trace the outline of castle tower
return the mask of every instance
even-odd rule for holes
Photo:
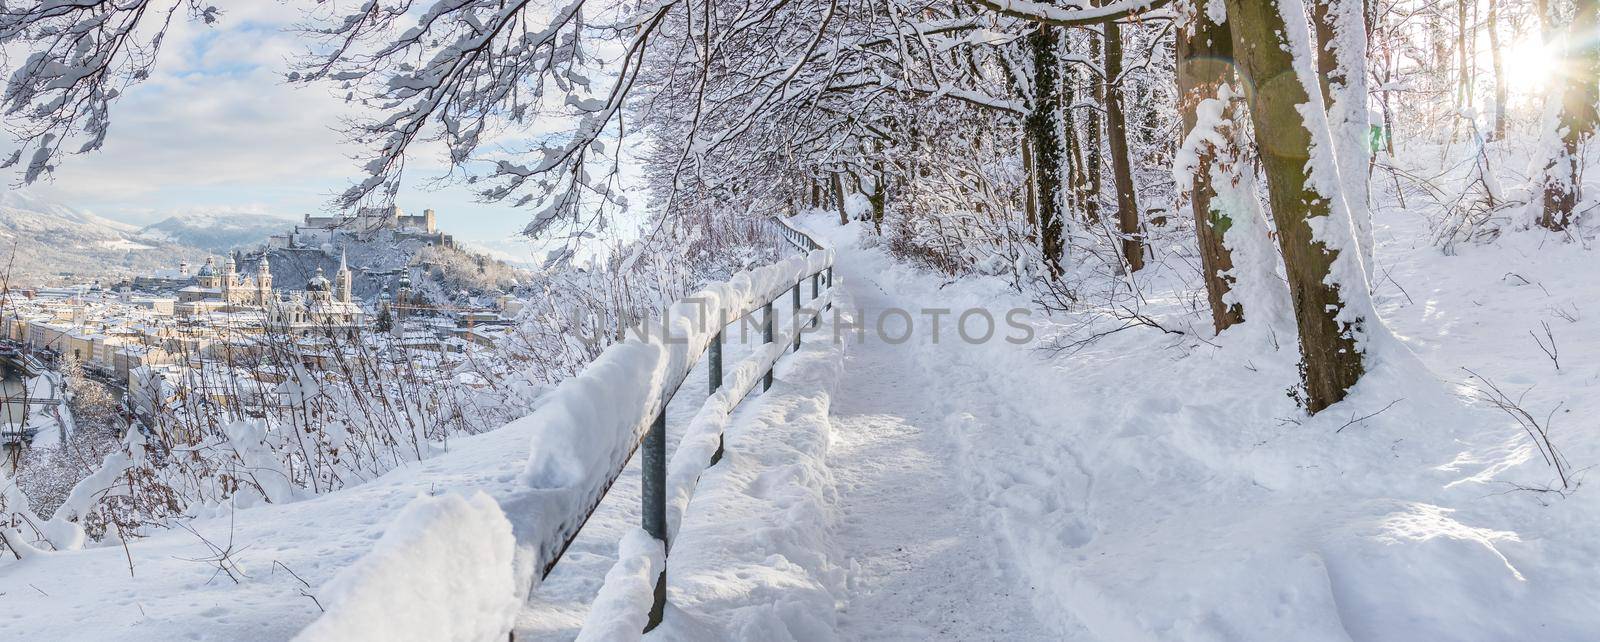
[[[347,265],[345,253],[341,250],[341,256],[339,268],[335,275],[336,299],[347,303],[351,301],[352,297],[351,287],[352,275]]]

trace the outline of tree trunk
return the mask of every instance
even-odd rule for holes
[[[1592,135],[1600,118],[1596,111],[1596,104],[1600,99],[1600,58],[1596,58],[1599,50],[1587,35],[1595,31],[1597,19],[1596,0],[1576,0],[1574,17],[1567,30],[1562,77],[1564,81],[1561,110],[1559,115],[1560,143],[1545,168],[1543,212],[1538,224],[1550,230],[1564,230],[1570,224],[1579,195],[1579,172],[1584,145]]]
[[[1456,0],[1457,16],[1457,27],[1456,44],[1459,68],[1457,106],[1458,110],[1470,110],[1473,105],[1472,76],[1472,69],[1468,60],[1469,48],[1467,33],[1470,24],[1468,14],[1468,0]]]
[[[1101,142],[1102,130],[1100,112],[1091,108],[1084,113],[1086,117],[1084,131],[1087,139],[1083,145],[1085,154],[1084,183],[1078,187],[1083,196],[1084,216],[1086,223],[1092,228],[1100,223],[1100,189],[1102,177]],[[1105,102],[1103,84],[1093,77],[1092,70],[1085,72],[1091,75],[1088,84],[1091,88],[1091,96],[1095,104],[1102,106]],[[1090,61],[1099,58],[1101,54],[1101,46],[1096,34],[1091,30],[1089,40],[1090,49],[1089,56]]]
[[[1242,306],[1224,302],[1234,279],[1229,273],[1233,268],[1232,253],[1223,241],[1223,234],[1233,224],[1228,212],[1211,204],[1216,194],[1212,182],[1212,169],[1218,160],[1213,146],[1206,145],[1198,151],[1198,162],[1193,169],[1193,184],[1190,201],[1196,224],[1197,243],[1200,253],[1202,273],[1215,331],[1219,333],[1245,319]],[[1202,101],[1215,98],[1231,74],[1232,45],[1227,27],[1213,22],[1202,12],[1192,18],[1188,27],[1179,30],[1176,42],[1178,98],[1182,121],[1180,144],[1188,140],[1198,121],[1197,108]]]
[[[1123,107],[1122,72],[1122,46],[1120,28],[1114,20],[1105,23],[1104,64],[1107,84],[1106,95],[1107,129],[1117,199],[1119,230],[1122,236],[1121,251],[1130,271],[1138,271],[1144,266],[1144,253],[1137,200],[1131,168]]]
[[[872,178],[872,192],[869,198],[871,206],[871,215],[875,233],[882,235],[882,223],[886,207],[886,182],[884,178],[882,160],[877,160],[874,164],[875,173]]]
[[[1027,237],[1030,241],[1036,241],[1038,227],[1035,178],[1034,174],[1035,170],[1031,150],[1031,142],[1025,134],[1020,145],[1022,163],[1025,177],[1024,184],[1024,202],[1025,226]]]
[[[1507,84],[1503,64],[1503,59],[1499,37],[1498,16],[1498,7],[1500,0],[1489,0],[1487,25],[1495,87],[1493,122],[1491,140],[1503,140],[1505,136],[1506,118]]]
[[[1024,129],[1032,149],[1033,180],[1042,251],[1047,271],[1052,279],[1061,277],[1064,254],[1063,222],[1061,218],[1062,192],[1060,159],[1061,153],[1059,111],[1057,102],[1059,75],[1057,51],[1057,29],[1048,25],[1041,25],[1027,38],[1033,63],[1033,103],[1024,123]]]
[[[839,173],[834,171],[831,175],[831,183],[834,194],[841,225],[847,225],[849,221],[846,204],[844,187]]]
[[[1361,258],[1370,277],[1374,253],[1369,196],[1369,177],[1371,136],[1367,103],[1366,60],[1366,18],[1362,0],[1313,0],[1314,22],[1319,43],[1317,47],[1317,68],[1340,173],[1340,182],[1355,230]]]
[[[1308,95],[1319,87],[1298,73],[1313,73],[1313,42],[1294,0],[1268,4],[1254,0],[1227,0],[1227,14],[1257,137],[1299,334],[1302,379],[1307,410],[1314,414],[1343,399],[1364,372],[1363,354],[1356,341],[1373,317],[1359,261],[1353,261],[1354,232],[1338,188],[1336,160],[1330,150],[1333,141],[1325,117],[1318,109],[1302,113],[1298,108],[1321,98]]]
[[[1082,189],[1084,178],[1081,138],[1078,133],[1076,111],[1078,84],[1078,71],[1072,66],[1066,65],[1058,76],[1058,88],[1057,109],[1061,117],[1061,123],[1064,182],[1061,193],[1063,218],[1068,213],[1081,211],[1084,200]],[[1058,51],[1058,56],[1072,57],[1071,31],[1065,31],[1059,40],[1061,47]]]

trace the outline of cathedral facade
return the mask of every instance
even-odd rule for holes
[[[234,259],[229,255],[219,271],[213,258],[208,257],[205,263],[195,274],[192,285],[178,291],[179,304],[184,305],[192,311],[246,307],[265,308],[275,297],[268,261],[264,255],[260,261],[254,276],[243,275],[237,272]]]
[[[293,293],[282,299],[273,300],[271,305],[267,306],[268,322],[271,326],[301,333],[319,330],[330,330],[353,331],[363,324],[365,313],[361,306],[353,301],[352,290],[352,274],[347,265],[345,258],[341,253],[340,265],[333,282],[326,278],[320,266],[313,278],[307,284],[305,291]]]

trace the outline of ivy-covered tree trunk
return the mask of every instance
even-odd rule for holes
[[[1105,100],[1108,140],[1113,169],[1113,181],[1115,186],[1122,254],[1130,271],[1138,271],[1144,266],[1144,252],[1135,185],[1131,170],[1124,112],[1124,93],[1122,89],[1122,46],[1120,28],[1114,20],[1105,23],[1104,68],[1107,82]]]
[[[1314,414],[1341,400],[1366,371],[1359,338],[1373,320],[1361,263],[1348,253],[1357,251],[1352,224],[1340,193],[1337,166],[1326,116],[1320,109],[1301,110],[1304,105],[1321,105],[1320,88],[1314,78],[1313,40],[1302,18],[1304,9],[1297,1],[1228,0],[1226,5],[1234,47],[1246,90],[1284,263],[1298,331],[1306,409]]]
[[[1102,125],[1101,110],[1091,108],[1084,111],[1085,119],[1083,133],[1086,140],[1082,144],[1084,163],[1083,182],[1076,187],[1083,198],[1084,220],[1092,228],[1100,223],[1100,196],[1103,170],[1101,153]],[[1094,71],[1090,65],[1080,65],[1085,68],[1079,73],[1088,77],[1086,84],[1090,89],[1091,98],[1095,105],[1103,105],[1105,100],[1103,85],[1094,75]],[[1089,60],[1099,59],[1102,51],[1099,38],[1092,32],[1089,41]]]
[[[1222,238],[1233,222],[1227,210],[1212,203],[1217,194],[1212,182],[1212,169],[1218,160],[1214,145],[1204,145],[1195,151],[1198,157],[1193,173],[1193,185],[1189,198],[1194,218],[1203,279],[1216,333],[1245,320],[1242,306],[1225,302],[1233,280],[1227,273],[1233,268],[1232,254]],[[1231,76],[1232,42],[1227,27],[1211,21],[1203,11],[1178,31],[1176,47],[1177,57],[1176,73],[1181,124],[1180,142],[1188,140],[1198,124],[1197,108],[1202,101],[1215,98]]]
[[[1024,184],[1024,204],[1025,226],[1027,237],[1030,241],[1037,241],[1038,227],[1036,196],[1036,189],[1034,181],[1034,166],[1030,142],[1025,139],[1020,146],[1023,169],[1025,177]]]
[[[1600,49],[1591,38],[1597,27],[1597,6],[1595,0],[1575,0],[1574,15],[1567,32],[1563,69],[1560,75],[1563,80],[1562,103],[1558,121],[1560,140],[1546,165],[1544,179],[1543,211],[1538,224],[1550,230],[1564,230],[1571,222],[1579,195],[1579,174],[1581,155],[1586,142],[1590,139],[1600,118],[1596,111],[1596,103],[1600,101]]]
[[[1051,278],[1061,276],[1064,256],[1063,222],[1061,218],[1062,204],[1060,122],[1057,100],[1059,79],[1058,57],[1056,52],[1057,28],[1041,24],[1027,39],[1033,65],[1032,92],[1033,101],[1024,124],[1028,144],[1031,148],[1035,205],[1044,262]]]

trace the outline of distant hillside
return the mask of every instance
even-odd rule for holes
[[[355,296],[364,300],[374,300],[383,292],[397,293],[403,277],[411,280],[414,293],[423,301],[444,305],[468,304],[494,294],[512,291],[526,280],[526,273],[487,255],[460,248],[433,246],[416,239],[400,238],[387,231],[363,235],[339,234],[330,242],[314,247],[292,248],[259,248],[238,253],[238,271],[248,274],[255,273],[262,251],[266,252],[275,287],[284,290],[300,290],[321,269],[325,277],[333,278],[342,252],[353,274],[352,289]]]
[[[199,249],[166,240],[142,237],[135,226],[113,221],[36,197],[25,190],[8,190],[0,194],[0,271],[9,263],[11,281],[18,284],[49,285],[100,278],[106,279],[175,266],[181,260],[200,260],[206,254]]]
[[[225,253],[238,247],[252,247],[260,244],[273,234],[281,233],[295,223],[290,220],[259,214],[220,212],[173,216],[138,230],[138,236],[143,239],[175,243],[218,253]]]

